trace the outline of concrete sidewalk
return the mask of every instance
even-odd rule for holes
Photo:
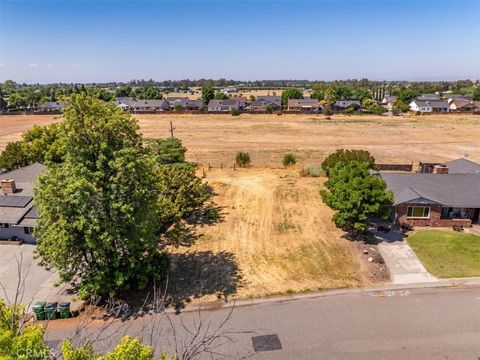
[[[439,280],[428,272],[406,241],[398,241],[394,242],[382,242],[377,246],[391,274],[391,279],[393,284],[404,284],[425,283],[438,281]]]

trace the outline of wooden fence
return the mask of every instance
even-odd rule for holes
[[[375,164],[375,168],[379,171],[393,171],[408,172],[412,172],[413,168],[413,163],[409,164]]]

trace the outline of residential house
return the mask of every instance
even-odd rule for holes
[[[220,92],[225,93],[223,94],[235,93],[237,92],[237,88],[234,86],[228,86],[226,87],[225,87],[221,89],[220,88]]]
[[[418,173],[433,173],[435,166],[447,167],[448,173],[453,174],[480,174],[480,164],[472,161],[466,158],[461,158],[442,163],[420,163]]]
[[[197,110],[195,111],[203,110],[205,107],[205,105],[202,99],[199,99],[195,100],[188,100],[186,108],[188,110]]]
[[[287,108],[290,111],[315,112],[318,112],[321,107],[317,99],[307,98],[304,99],[288,99]]]
[[[238,100],[234,99],[221,100],[217,99],[212,99],[208,104],[208,111],[211,112],[229,112],[233,110],[234,109],[239,110],[240,108],[240,103]]]
[[[348,111],[346,110],[350,108],[357,112],[361,108],[361,104],[359,101],[355,100],[338,100],[337,102],[336,100],[334,105],[333,110],[337,112],[343,112]]]
[[[476,103],[472,100],[461,99],[457,99],[450,102],[449,103],[449,111],[456,112],[474,112],[477,108],[477,107]]]
[[[269,110],[280,110],[282,107],[281,101],[281,97],[279,96],[272,96],[266,95],[268,96],[258,96],[256,100],[251,101],[249,105],[245,110],[249,110],[253,112],[265,112]]]
[[[36,239],[32,234],[38,217],[36,209],[34,205],[33,193],[34,183],[36,179],[44,169],[43,165],[35,162],[34,164],[15,170],[1,174],[0,177],[1,188],[0,199],[0,239],[4,240],[16,238],[28,243],[35,243]]]
[[[422,100],[416,99],[409,104],[412,111],[423,113],[441,113],[449,111],[449,106],[447,102],[443,100]]]
[[[448,99],[447,101],[449,104],[453,102],[453,101],[464,100],[472,101],[473,99],[473,97],[472,96],[464,95],[451,95]]]
[[[158,112],[165,111],[170,109],[170,106],[167,101],[163,99],[158,99],[160,100],[138,100],[134,102],[131,106],[131,109],[135,112]]]
[[[389,111],[392,111],[393,109],[393,105],[397,98],[396,96],[385,96],[382,101],[381,104],[383,106]]]
[[[132,97],[117,97],[114,102],[115,104],[124,110],[130,110],[135,101]]]
[[[248,101],[246,97],[239,96],[235,96],[235,95],[231,97],[232,100],[236,100],[240,103],[239,104],[240,109],[242,109],[246,107]]]
[[[60,113],[65,107],[65,103],[61,102],[45,102],[38,106],[38,111],[41,112],[53,112]]]
[[[441,99],[440,95],[436,94],[423,94],[416,99],[424,101],[430,101],[441,100]]]
[[[379,176],[386,182],[388,189],[393,192],[394,200],[391,219],[398,224],[409,224],[413,226],[423,226],[446,227],[457,225],[468,227],[473,223],[478,223],[480,212],[480,165],[465,159],[458,159],[442,164],[434,165],[431,173],[393,173],[379,172]]]
[[[183,109],[188,110],[201,110],[204,108],[204,104],[202,100],[200,99],[195,100],[191,100],[187,97],[167,97],[165,100],[169,103],[170,107],[170,109],[175,109],[177,106],[181,106]]]

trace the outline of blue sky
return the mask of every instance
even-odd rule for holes
[[[480,0],[322,0],[314,1],[262,0],[134,1],[119,0],[90,1],[48,1],[0,0],[0,80],[13,79],[19,82],[36,83],[56,82],[127,81],[133,79],[173,79],[224,78],[242,80],[269,79],[316,79],[325,80],[367,77],[376,80],[450,80],[480,77]]]

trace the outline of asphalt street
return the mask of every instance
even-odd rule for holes
[[[229,310],[225,309],[213,311],[189,312],[177,315],[146,316],[133,321],[106,326],[100,321],[88,323],[90,339],[98,338],[94,345],[100,351],[106,351],[125,334],[142,337],[145,343],[155,344],[156,349],[179,352],[192,344],[200,343],[211,334],[216,332],[220,336],[212,342],[212,354],[204,352],[200,358],[223,358],[224,354],[234,359],[250,356],[256,359],[455,359],[477,360],[480,356],[480,287],[457,287],[383,291],[347,294],[267,303],[252,306],[236,307],[227,322],[217,331],[218,326],[228,316]],[[60,321],[48,326],[47,337],[53,344],[73,334],[75,328]],[[277,350],[254,351],[254,342],[258,350],[270,347]],[[252,338],[265,335],[275,335],[267,338]]]

